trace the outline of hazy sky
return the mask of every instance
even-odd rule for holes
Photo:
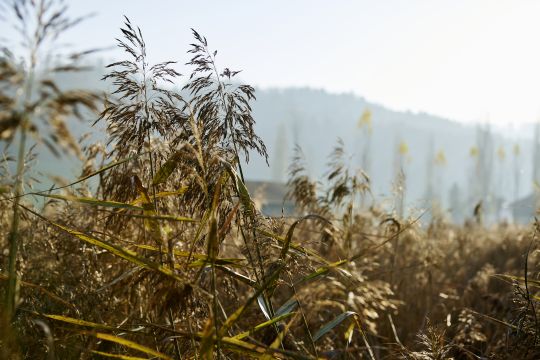
[[[260,87],[307,86],[326,89],[333,92],[352,92],[394,109],[428,112],[466,122],[487,120],[499,124],[532,122],[540,118],[540,1],[512,0],[459,0],[437,1],[428,0],[374,1],[280,1],[171,1],[69,0],[72,14],[97,13],[94,17],[72,30],[66,40],[72,42],[78,41],[86,47],[114,45],[124,14],[141,27],[153,61],[176,60],[184,64],[188,59],[186,51],[191,40],[190,27],[194,28],[207,37],[210,47],[218,50],[219,65],[243,70],[242,80]],[[102,55],[107,58],[117,57],[117,53],[110,51]],[[178,66],[181,72],[187,72],[184,66]]]

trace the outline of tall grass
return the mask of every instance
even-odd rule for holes
[[[15,29],[19,32],[25,53],[19,58],[12,54],[7,46],[1,47],[2,54],[0,82],[2,83],[2,137],[10,141],[15,133],[18,132],[18,147],[11,222],[8,238],[9,246],[8,267],[8,284],[5,301],[5,318],[10,320],[17,304],[17,253],[21,242],[19,230],[20,222],[20,202],[24,189],[24,181],[27,141],[29,135],[46,144],[57,154],[57,148],[68,148],[78,150],[65,124],[67,117],[78,114],[77,106],[85,106],[95,110],[95,96],[84,92],[62,92],[53,80],[44,76],[47,70],[55,73],[80,70],[75,63],[59,65],[51,69],[39,68],[38,58],[60,33],[67,30],[82,19],[71,20],[65,16],[63,5],[45,1],[39,2],[15,1],[4,5],[3,9],[11,13],[16,23]],[[51,128],[51,141],[42,136],[37,121],[43,119]],[[73,54],[71,59],[76,59],[79,54]]]
[[[361,358],[462,359],[520,357],[538,357],[538,260],[536,229],[500,225],[490,229],[472,221],[460,228],[435,215],[426,229],[420,226],[422,211],[405,218],[400,206],[388,214],[370,198],[370,178],[346,166],[344,145],[339,141],[329,158],[329,169],[320,182],[307,176],[299,148],[290,167],[289,196],[297,203],[298,216],[273,218],[262,215],[255,206],[246,187],[241,164],[254,152],[266,158],[266,147],[254,130],[251,102],[255,100],[254,88],[235,81],[236,71],[220,68],[206,38],[194,30],[187,76],[182,78],[175,62],[148,64],[143,32],[126,17],[118,44],[126,53],[126,59],[109,65],[104,80],[113,84],[112,92],[101,97],[86,91],[62,92],[40,67],[38,56],[28,69],[5,50],[1,59],[1,138],[16,141],[22,150],[14,180],[4,175],[1,203],[13,205],[0,207],[1,245],[6,266],[2,268],[4,329],[0,337],[3,358],[241,359],[246,358],[336,359]],[[24,136],[12,137],[15,132],[35,136],[38,146],[47,145],[60,155],[66,148],[84,155],[81,176],[68,185],[24,192],[25,150]],[[57,32],[75,23],[66,19],[64,9],[53,11],[56,1],[15,2],[9,7],[23,25],[36,18],[37,29]],[[77,114],[79,107],[89,108],[88,121],[106,123],[107,144],[90,143],[79,149],[66,130],[65,121]],[[32,83],[25,102],[15,97],[19,83]],[[47,199],[43,207],[27,199],[33,196]],[[58,71],[79,69],[70,64],[58,67]],[[91,179],[98,180],[96,190],[86,183]],[[182,81],[183,91],[172,90]],[[15,296],[19,277],[20,297]],[[45,120],[38,130],[37,119]]]

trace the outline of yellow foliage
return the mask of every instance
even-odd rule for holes
[[[435,158],[435,164],[442,166],[444,166],[447,164],[447,160],[445,154],[443,150],[439,150],[436,155]]]
[[[366,108],[360,117],[358,121],[358,128],[361,128],[366,127],[371,134],[372,128],[372,115],[371,111],[367,108]]]
[[[409,150],[409,148],[406,142],[402,141],[401,141],[399,145],[399,152],[401,155],[405,155],[408,154]]]

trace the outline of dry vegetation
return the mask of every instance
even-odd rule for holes
[[[291,166],[289,188],[302,216],[295,218],[266,218],[257,211],[244,184],[241,163],[253,152],[266,157],[266,147],[254,132],[249,102],[255,99],[253,87],[232,81],[237,72],[227,69],[218,71],[206,39],[194,31],[188,65],[192,75],[180,78],[172,62],[148,65],[142,32],[126,19],[118,45],[126,51],[126,60],[109,65],[105,78],[115,87],[111,94],[101,95],[82,90],[63,91],[54,81],[54,72],[77,71],[80,53],[67,58],[66,62],[47,69],[38,61],[43,49],[61,33],[79,21],[69,21],[58,1],[4,1],[3,13],[15,18],[27,44],[24,62],[4,48],[0,60],[0,135],[4,143],[16,148],[17,157],[11,159],[11,147],[6,148],[0,179],[1,312],[0,357],[4,359],[77,359],[81,358],[156,359],[258,358],[407,359],[532,359],[540,357],[538,313],[540,281],[538,277],[537,224],[524,228],[503,224],[490,228],[483,226],[479,213],[463,226],[452,225],[439,215],[426,228],[419,225],[422,212],[408,219],[385,213],[376,206],[362,207],[369,195],[369,177],[355,173],[343,166],[343,149],[339,143],[330,158],[329,172],[320,183],[305,175],[300,151]],[[84,166],[79,180],[46,191],[28,190],[32,172],[28,139],[59,154],[67,150],[82,157]],[[69,133],[65,122],[77,116],[107,124],[107,144],[90,143],[81,148]],[[171,89],[181,81],[186,84],[181,92]]]

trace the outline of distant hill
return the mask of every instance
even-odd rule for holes
[[[470,156],[470,150],[477,143],[478,128],[424,113],[401,112],[392,110],[352,94],[335,94],[320,90],[305,88],[287,88],[283,89],[260,89],[256,90],[257,100],[252,103],[257,131],[268,147],[270,167],[254,153],[245,169],[246,177],[251,180],[286,182],[287,170],[295,144],[300,145],[306,157],[310,176],[318,177],[324,174],[328,157],[338,138],[344,140],[351,168],[361,168],[367,141],[371,142],[368,173],[371,177],[373,193],[382,200],[391,196],[391,186],[396,174],[395,165],[398,144],[403,141],[409,149],[404,156],[404,168],[407,180],[406,203],[417,207],[425,205],[426,196],[431,193],[437,195],[445,206],[460,204],[467,209],[472,208],[471,203],[475,202],[472,184],[478,182],[475,178],[475,159]],[[503,148],[505,155],[504,159],[494,158],[488,190],[509,202],[529,193],[532,188],[532,148],[530,139],[520,138],[520,176],[519,193],[515,194],[514,167],[512,160],[512,149],[517,140],[505,137],[501,131],[494,131],[490,152],[494,153]],[[77,176],[79,169],[76,159],[70,158],[59,160],[43,149],[38,170],[70,178]],[[102,65],[97,65],[93,71],[82,74],[69,74],[60,80],[66,87],[103,88],[109,85],[99,80],[106,71]],[[87,123],[74,122],[69,126],[77,137],[88,131],[94,132],[93,139],[100,139],[104,136],[102,123],[96,129],[89,126],[94,119],[89,119]],[[360,116],[368,109],[371,113],[372,132],[369,139],[364,128],[358,126]],[[444,153],[445,165],[434,165],[434,157],[439,153]],[[448,197],[453,186],[452,199]]]
[[[408,145],[405,164],[405,171],[407,178],[407,198],[409,204],[422,205],[431,183],[432,192],[439,196],[445,205],[449,205],[450,188],[455,184],[462,202],[474,201],[471,184],[475,179],[475,159],[470,150],[476,145],[479,134],[478,128],[424,113],[400,112],[394,111],[351,94],[332,94],[325,91],[305,88],[280,89],[257,90],[257,100],[253,105],[258,132],[269,147],[270,169],[261,159],[254,156],[246,169],[247,177],[258,180],[285,181],[286,171],[295,144],[299,144],[305,154],[311,175],[319,176],[324,173],[327,158],[339,137],[343,140],[350,155],[350,163],[353,168],[361,166],[362,151],[367,140],[366,134],[358,126],[359,118],[366,109],[370,109],[372,126],[369,174],[372,180],[374,194],[387,198],[391,192],[391,184],[395,176],[395,161],[398,144],[402,141]],[[513,200],[515,195],[514,166],[512,150],[517,142],[520,147],[519,163],[520,173],[519,196],[531,191],[532,148],[530,139],[510,139],[500,132],[492,131],[491,147],[493,167],[489,184],[490,191],[507,200]],[[434,158],[442,151],[447,164],[434,164]],[[431,177],[427,163],[432,162]]]

